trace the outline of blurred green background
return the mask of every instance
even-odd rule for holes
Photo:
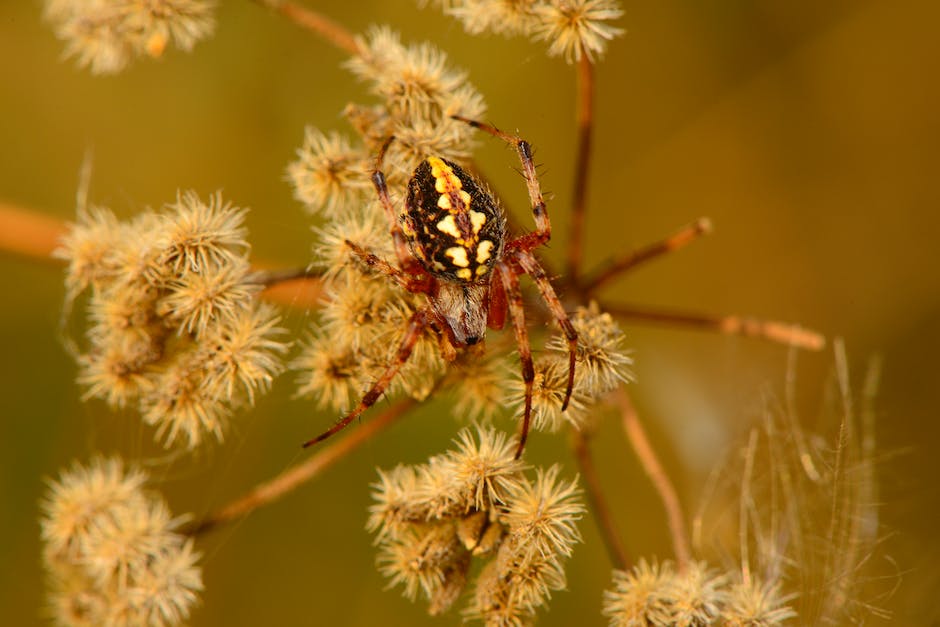
[[[867,358],[882,355],[885,369],[877,404],[884,541],[875,560],[898,590],[880,604],[892,610],[897,624],[928,625],[940,620],[940,490],[938,398],[940,333],[940,39],[935,35],[940,9],[931,1],[713,1],[624,2],[626,35],[613,43],[597,72],[597,136],[587,230],[589,263],[651,241],[703,214],[715,221],[715,234],[608,287],[611,300],[796,321],[846,341],[857,388]],[[161,61],[143,60],[116,77],[97,78],[61,60],[62,45],[41,22],[38,2],[0,2],[0,199],[60,218],[71,218],[80,165],[87,149],[93,153],[92,200],[125,215],[174,199],[177,188],[216,191],[252,211],[247,219],[256,258],[287,267],[309,261],[310,226],[283,177],[308,124],[345,131],[340,112],[346,103],[368,101],[336,50],[246,0],[227,0],[219,6],[217,34],[187,55],[170,49]],[[442,405],[430,405],[287,499],[204,541],[206,591],[193,625],[407,625],[428,623],[422,608],[383,588],[363,524],[375,467],[421,461],[445,448],[457,427]],[[36,513],[44,478],[98,450],[152,456],[151,433],[132,415],[115,414],[99,403],[80,404],[73,365],[57,337],[63,293],[59,268],[9,256],[0,256],[0,550],[0,624],[40,623],[43,598]],[[787,349],[764,342],[679,329],[625,325],[637,364],[633,394],[690,511],[694,511],[704,475],[783,383]],[[443,48],[487,98],[490,121],[530,138],[542,162],[556,237],[546,258],[563,258],[574,151],[573,70],[528,41],[468,37],[455,21],[408,1],[311,3],[353,30],[384,22],[401,31],[406,41],[429,40]],[[331,419],[293,398],[289,375],[237,427],[226,444],[196,458],[160,465],[160,480],[175,512],[205,513],[301,458],[296,447]],[[631,554],[669,556],[669,543],[661,508],[612,420],[596,440],[598,463]],[[542,625],[603,624],[598,608],[611,568],[592,523],[584,521],[585,540],[568,567],[569,591],[557,594]],[[524,191],[505,148],[488,141],[476,156],[511,206],[523,207]],[[827,353],[801,355],[797,380],[802,416],[812,418],[833,359]],[[535,435],[530,452],[532,462],[568,460],[565,438]],[[287,325],[299,333],[306,324],[304,312],[292,311]],[[457,623],[456,613],[434,623]]]

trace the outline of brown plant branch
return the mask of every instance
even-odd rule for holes
[[[663,239],[640,249],[627,253],[608,262],[581,283],[581,287],[585,292],[590,293],[598,289],[611,280],[631,269],[665,254],[681,249],[701,237],[711,232],[712,228],[711,222],[707,217],[702,217],[680,229]]]
[[[63,265],[63,261],[52,256],[53,251],[57,248],[69,228],[68,223],[62,220],[0,201],[0,253],[7,253],[50,264]],[[322,284],[319,278],[311,275],[310,271],[297,269],[275,270],[257,269],[258,282],[266,286],[261,296],[266,300],[292,306],[312,308],[319,306]]]
[[[642,466],[652,482],[662,501],[665,509],[677,564],[680,572],[684,571],[691,558],[691,554],[684,516],[676,491],[661,464],[638,418],[635,408],[625,390],[621,386],[614,394],[614,398],[621,411],[624,430]]]
[[[572,435],[572,447],[579,466],[580,473],[584,481],[586,492],[599,531],[612,564],[616,569],[625,570],[630,567],[631,561],[618,534],[606,499],[603,492],[590,450],[588,436],[583,431],[575,430]]]
[[[683,311],[653,308],[628,304],[601,303],[601,308],[613,315],[633,321],[672,325],[681,325],[731,335],[760,338],[786,345],[811,350],[821,350],[826,344],[825,337],[818,332],[790,323],[730,315],[714,315]]]
[[[56,264],[61,263],[52,257],[52,252],[58,247],[60,240],[67,230],[66,224],[61,220],[17,207],[11,204],[0,201],[0,251]]]
[[[577,73],[577,122],[578,144],[575,165],[571,220],[568,244],[568,280],[577,286],[583,258],[584,242],[584,230],[593,129],[594,89],[594,67],[587,54],[582,50]]]
[[[233,501],[218,511],[197,522],[184,532],[197,537],[218,527],[242,518],[259,508],[274,503],[327,469],[358,448],[401,417],[417,404],[416,400],[408,398],[397,402],[338,441],[322,448],[306,460],[290,468],[267,482],[260,484],[241,497]]]
[[[289,0],[254,0],[259,4],[282,15],[298,26],[316,35],[341,50],[353,56],[360,54],[360,48],[353,34],[344,27],[323,15]]]

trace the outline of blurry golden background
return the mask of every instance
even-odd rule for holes
[[[881,355],[885,369],[876,405],[884,541],[874,559],[897,592],[877,603],[894,611],[896,624],[927,625],[940,621],[940,472],[938,403],[940,330],[940,7],[929,0],[714,2],[624,2],[626,36],[614,41],[597,70],[596,142],[587,227],[589,263],[649,242],[704,214],[714,220],[715,234],[608,287],[610,300],[795,321],[846,341],[856,388],[868,357]],[[252,210],[247,219],[255,258],[291,268],[309,262],[310,224],[283,177],[308,124],[344,131],[341,108],[367,97],[340,65],[343,54],[247,0],[227,0],[219,6],[217,34],[187,55],[171,49],[157,62],[142,60],[117,77],[95,77],[60,59],[63,46],[41,22],[39,2],[0,2],[0,200],[62,218],[73,216],[79,168],[87,150],[93,155],[91,198],[124,216],[174,199],[177,189],[223,190],[225,197]],[[403,625],[428,622],[422,607],[384,589],[363,524],[375,467],[418,462],[446,448],[458,425],[433,403],[295,494],[200,543],[205,553],[205,593],[192,625]],[[58,334],[63,294],[61,270],[4,254],[0,264],[0,624],[41,623],[43,594],[37,515],[45,478],[98,450],[154,454],[150,430],[97,402],[84,405]],[[787,350],[767,342],[672,328],[625,325],[636,361],[633,394],[690,512],[695,510],[703,478],[722,452],[760,415],[761,400],[783,388]],[[457,22],[408,0],[310,3],[356,32],[381,22],[401,31],[405,41],[429,40],[447,51],[487,98],[490,122],[528,137],[542,161],[556,240],[544,256],[559,261],[563,256],[574,153],[574,72],[560,60],[547,58],[542,43],[467,36]],[[159,476],[175,513],[206,513],[299,459],[298,443],[320,431],[333,418],[293,399],[289,374],[238,425],[225,444],[195,460],[179,459]],[[628,549],[634,555],[670,555],[662,509],[613,421],[602,428],[596,444],[598,462]],[[609,585],[610,565],[591,520],[582,522],[585,538],[568,567],[569,591],[556,595],[542,625],[601,624],[600,592]],[[509,205],[522,208],[525,196],[510,152],[488,140],[476,155]],[[801,355],[797,375],[801,414],[811,424],[832,359],[828,353]],[[529,455],[540,464],[562,459],[573,475],[564,438],[534,434]],[[299,334],[308,323],[303,312],[291,311],[286,325]],[[456,624],[456,612],[435,624]]]

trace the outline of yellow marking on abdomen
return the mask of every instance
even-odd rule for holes
[[[456,247],[451,247],[445,250],[445,255],[451,258],[454,265],[464,268],[469,267],[469,262],[466,249],[457,245]]]
[[[438,230],[457,239],[460,239],[461,234],[456,224],[455,217],[452,215],[448,215],[436,223],[436,226]]]
[[[491,252],[494,245],[492,241],[488,240],[482,240],[479,244],[477,250],[476,260],[478,264],[484,264],[491,256]]]
[[[480,230],[485,223],[487,219],[486,215],[483,213],[475,211],[471,209],[469,213],[470,219],[472,226],[474,234],[478,234]]]
[[[429,157],[427,161],[431,167],[431,173],[435,180],[435,188],[438,193],[443,194],[461,189],[462,185],[461,181],[456,175],[451,167],[438,157]]]

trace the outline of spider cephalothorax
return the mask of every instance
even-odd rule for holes
[[[573,388],[577,335],[533,250],[550,239],[551,229],[528,142],[487,124],[456,117],[513,145],[520,158],[537,230],[508,239],[505,218],[499,204],[485,186],[453,162],[437,156],[426,157],[417,167],[409,181],[404,210],[398,214],[392,204],[381,166],[390,138],[380,152],[371,178],[388,219],[398,263],[396,267],[352,242],[346,242],[360,259],[410,292],[426,294],[428,304],[414,313],[399,345],[396,357],[353,410],[323,434],[303,444],[307,447],[341,430],[380,398],[399,369],[407,362],[421,333],[428,327],[439,335],[445,358],[454,359],[456,350],[482,342],[487,328],[501,329],[509,313],[519,350],[525,391],[525,406],[517,456],[523,452],[531,416],[534,371],[518,277],[525,273],[533,279],[544,301],[567,338],[569,347],[569,375],[562,410],[568,406]]]

